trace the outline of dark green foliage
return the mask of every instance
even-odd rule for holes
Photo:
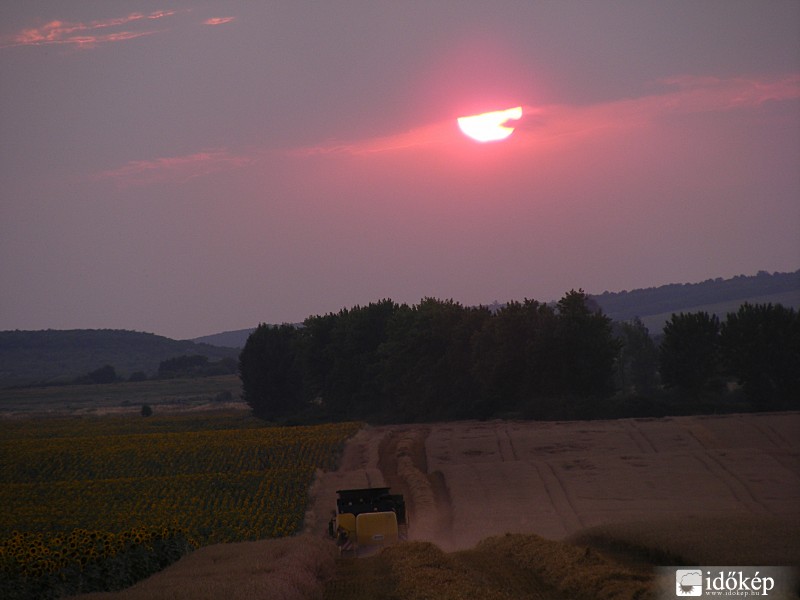
[[[581,290],[577,291],[571,290],[558,303],[558,316],[554,335],[555,361],[557,369],[556,387],[564,393],[581,397],[596,396],[605,397],[614,392],[613,376],[615,361],[621,345],[612,337],[611,320],[598,311],[591,311],[588,305],[586,294]]]
[[[722,386],[720,375],[720,326],[718,318],[705,312],[673,314],[665,326],[663,338],[660,348],[660,374],[665,387],[676,388],[697,397],[704,392],[718,392]]]
[[[191,355],[174,357],[161,362],[158,369],[158,378],[163,379],[193,377],[204,377],[231,374],[236,374],[238,365],[236,360],[232,358],[224,358],[217,362],[209,362],[208,357],[201,355]]]
[[[728,372],[738,380],[752,404],[759,409],[791,409],[800,407],[800,316],[797,312],[779,305],[744,303],[736,313],[728,314],[721,328],[720,342],[723,362]]]
[[[255,416],[269,420],[276,420],[301,411],[303,407],[302,398],[302,386],[303,382],[298,355],[300,334],[296,327],[289,325],[275,326],[260,324],[248,339],[240,355],[239,370],[243,385],[243,398],[252,409]]]
[[[113,366],[111,365],[106,365],[89,373],[88,378],[91,383],[106,384],[115,382],[119,379]]]
[[[652,416],[796,407],[800,373],[800,338],[797,312],[778,306],[744,306],[721,326],[718,318],[705,312],[672,314],[657,348],[640,319],[614,326],[581,290],[568,292],[554,307],[531,300],[508,303],[493,314],[486,307],[467,308],[451,300],[423,299],[417,306],[398,305],[389,300],[305,320],[304,326],[258,327],[240,355],[240,373],[246,398],[257,416],[274,420],[307,421],[357,419],[381,422],[402,422],[507,416],[546,419]],[[727,375],[736,377],[744,388],[722,395]],[[659,374],[664,386],[678,392],[661,392]]]
[[[644,395],[652,394],[657,388],[658,380],[658,365],[659,357],[658,350],[647,328],[637,316],[632,321],[618,324],[617,335],[621,343],[620,357],[618,367],[619,385],[623,392]]]
[[[153,410],[151,406],[147,404],[143,404],[141,408],[141,416],[144,417],[149,417],[153,415]]]
[[[548,395],[558,387],[553,377],[557,359],[551,351],[555,341],[557,315],[553,308],[534,300],[525,299],[523,303],[509,302],[487,321],[473,340],[474,363],[473,373],[481,395],[481,403],[478,413],[486,416],[515,410],[521,403],[538,396]]]
[[[115,368],[111,365],[106,365],[80,377],[74,379],[71,383],[78,384],[108,384],[122,380],[117,376]]]
[[[232,374],[236,374],[238,371],[238,359],[231,357],[226,357],[216,362],[210,362],[203,375],[206,376],[215,376]]]
[[[415,307],[402,306],[397,312],[389,325],[389,335],[381,353],[380,390],[384,408],[383,412],[393,420],[414,421],[466,416],[479,399],[473,378],[471,343],[474,336],[491,315],[486,308],[466,308],[451,300],[443,301],[426,297]]]
[[[611,321],[591,306],[583,291],[570,291],[555,308],[532,300],[509,304],[493,315],[486,307],[467,308],[451,300],[425,298],[416,306],[399,305],[387,300],[305,320],[303,327],[283,326],[278,328],[262,325],[250,336],[239,358],[245,399],[257,415],[274,421],[294,417],[341,420],[354,418],[378,421],[419,421],[439,419],[484,417],[521,411],[550,418],[586,410],[596,413],[595,401],[608,397],[614,390],[614,370],[620,344],[611,334]]]
[[[203,369],[208,364],[208,357],[201,355],[193,355],[187,356],[185,355],[171,358],[161,362],[158,368],[158,376],[161,378],[173,377],[185,373],[189,373]]]
[[[376,412],[379,393],[377,375],[380,369],[379,347],[386,342],[389,324],[400,307],[388,298],[362,307],[358,306],[321,317],[309,317],[300,331],[302,339],[301,357],[304,383],[304,398],[310,402],[322,403],[329,414],[335,415],[345,414],[359,416]]]

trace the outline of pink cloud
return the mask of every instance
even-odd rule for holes
[[[122,186],[135,186],[169,182],[184,183],[195,178],[218,172],[244,167],[258,159],[254,156],[236,155],[224,149],[213,149],[182,156],[164,157],[148,160],[132,161],[118,168],[96,174],[93,179],[97,181],[110,180]]]
[[[539,145],[555,140],[560,140],[647,125],[667,115],[751,109],[770,101],[794,100],[800,98],[800,73],[771,79],[751,77],[724,78],[685,76],[675,77],[657,82],[659,91],[649,95],[588,106],[551,105],[547,106],[523,106],[523,118],[514,124],[516,129],[510,140],[516,143]],[[295,156],[334,155],[367,155],[420,147],[470,142],[457,132],[456,118],[463,115],[453,115],[452,119],[395,134],[358,140],[332,141],[289,151]]]
[[[533,137],[557,137],[582,135],[603,130],[618,130],[649,125],[671,114],[684,114],[754,109],[769,101],[793,100],[800,98],[800,75],[794,74],[788,76],[770,79],[762,78],[724,78],[687,76],[675,77],[657,82],[663,88],[660,92],[644,96],[585,107],[553,106],[541,108],[541,118],[523,126]]]
[[[206,25],[219,25],[229,23],[236,19],[230,16],[228,17],[220,17],[210,18],[203,22]]]
[[[177,14],[177,10],[162,10],[152,12],[148,14],[134,13],[121,17],[111,19],[91,21],[86,23],[55,20],[36,28],[25,29],[12,36],[4,43],[0,44],[0,47],[51,45],[53,44],[72,45],[82,48],[90,48],[99,44],[129,40],[157,33],[151,29],[141,29],[143,24]],[[125,30],[107,33],[103,33],[104,30],[126,27],[132,24],[137,24],[141,27],[138,31]]]
[[[338,142],[334,141],[323,143],[313,146],[291,150],[290,155],[305,156],[333,154],[367,155],[445,143],[453,139],[455,131],[448,122],[443,122],[420,127],[402,133],[360,140]]]

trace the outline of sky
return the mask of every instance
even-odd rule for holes
[[[776,0],[476,1],[386,2],[375,0],[320,2],[46,0],[0,3],[0,329],[132,329],[183,339],[268,323],[292,322],[387,298],[412,305],[429,296],[473,305],[529,298],[549,302],[576,288],[594,294],[746,274],[795,271],[800,259],[800,2]],[[477,143],[458,130],[457,117],[522,106],[512,134],[503,141]]]

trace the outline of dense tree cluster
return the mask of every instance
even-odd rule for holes
[[[103,384],[114,383],[120,380],[113,365],[106,365],[98,369],[94,370],[89,373],[74,380],[74,383],[79,384]]]
[[[407,422],[516,415],[529,418],[572,418],[659,415],[684,412],[791,409],[800,408],[800,318],[795,310],[778,305],[743,305],[723,321],[705,312],[673,314],[664,329],[658,346],[640,319],[613,324],[582,291],[570,291],[554,306],[531,300],[512,302],[493,310],[429,298],[412,307],[387,300],[308,319],[301,325],[259,326],[249,338],[238,361],[244,396],[256,415],[271,420],[303,419]]]
[[[584,403],[607,397],[614,392],[614,372],[621,343],[612,334],[611,320],[592,307],[583,291],[570,291],[554,306],[531,300],[510,303],[494,313],[484,307],[465,307],[455,302],[426,298],[413,307],[387,300],[326,315],[307,318],[302,327],[260,325],[249,338],[241,354],[239,365],[245,399],[256,414],[270,420],[312,413],[328,419],[363,419],[381,421],[414,421],[500,415],[515,412],[542,418],[554,416],[552,407]]]
[[[741,386],[753,409],[761,410],[800,408],[800,315],[795,310],[781,305],[744,303],[737,312],[728,314],[724,322],[705,312],[673,315],[665,327],[660,352],[661,377],[665,385],[696,397],[709,392],[719,391],[725,381],[733,380]]]
[[[175,357],[159,362],[157,378],[162,379],[193,377],[203,377],[232,374],[237,372],[238,362],[232,358],[225,358],[212,362],[205,355],[184,355]]]

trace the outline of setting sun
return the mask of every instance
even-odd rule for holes
[[[462,132],[473,140],[480,142],[500,141],[510,136],[514,132],[514,127],[510,127],[504,124],[511,120],[517,120],[521,118],[522,114],[522,107],[518,106],[504,110],[484,113],[476,115],[461,117],[457,119],[458,125]]]

